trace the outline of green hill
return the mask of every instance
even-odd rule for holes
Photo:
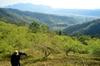
[[[74,35],[77,34],[89,35],[94,36],[99,36],[100,34],[100,30],[99,32],[100,28],[100,19],[97,19],[86,23],[75,25],[69,27],[65,29],[64,30],[64,34]]]

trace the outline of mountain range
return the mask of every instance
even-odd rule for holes
[[[94,19],[98,19],[93,17],[89,17],[75,16],[70,17],[72,16],[61,16],[48,14],[40,13],[26,11],[16,10],[18,9],[4,8],[0,8],[0,20],[7,22],[15,23],[19,24],[17,23],[21,24],[26,23],[32,23],[34,20],[48,25],[50,28],[55,29],[63,29],[71,25],[79,24],[82,23],[93,20]]]

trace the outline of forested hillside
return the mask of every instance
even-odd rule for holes
[[[88,36],[83,36],[85,35],[78,37],[74,37],[61,35],[57,35],[55,32],[49,31],[48,27],[46,25],[40,24],[36,22],[31,23],[29,26],[20,26],[13,24],[6,23],[2,21],[0,21],[0,60],[2,60],[8,58],[9,60],[9,57],[14,50],[18,49],[23,51],[27,53],[28,55],[28,57],[26,59],[22,60],[22,64],[26,66],[32,66],[32,65],[36,66],[40,66],[45,63],[50,66],[64,66],[63,64],[70,66],[69,65],[75,66],[73,65],[76,64],[82,66],[82,64],[93,66],[91,65],[96,64],[98,65],[100,61],[99,62],[100,52],[100,40],[99,38],[95,38]],[[6,64],[5,62],[1,61],[0,64],[2,64],[2,66],[9,66],[8,60]],[[76,60],[71,60],[73,59],[78,59]],[[87,61],[84,60],[88,59],[87,60]]]
[[[99,37],[100,33],[100,19],[97,19],[86,23],[74,25],[69,27],[65,29],[64,29],[63,33],[66,34],[73,35],[78,35],[78,34],[82,35],[80,34],[85,35],[95,36]]]

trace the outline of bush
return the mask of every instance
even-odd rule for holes
[[[92,55],[96,57],[100,57],[100,47],[96,47],[98,48],[93,48],[92,52],[91,53]]]

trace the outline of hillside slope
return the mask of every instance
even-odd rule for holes
[[[55,24],[59,23],[57,24],[62,23],[60,24],[64,23],[69,24],[74,24],[75,22],[74,21],[76,20],[71,17],[61,16],[60,16],[45,14],[32,12],[24,11],[17,10],[15,9],[1,8],[0,9],[0,19],[3,20],[7,21],[5,20],[9,21],[13,22],[11,21],[15,22],[19,22],[17,21],[22,22],[27,22],[28,23],[33,21],[34,20],[35,20],[45,23],[49,25]]]
[[[89,35],[93,35],[97,36],[95,35],[100,35],[100,19],[98,19],[96,20],[90,21],[90,22],[76,25],[71,26],[65,29],[64,30],[64,34],[74,35],[77,34],[82,34]]]

